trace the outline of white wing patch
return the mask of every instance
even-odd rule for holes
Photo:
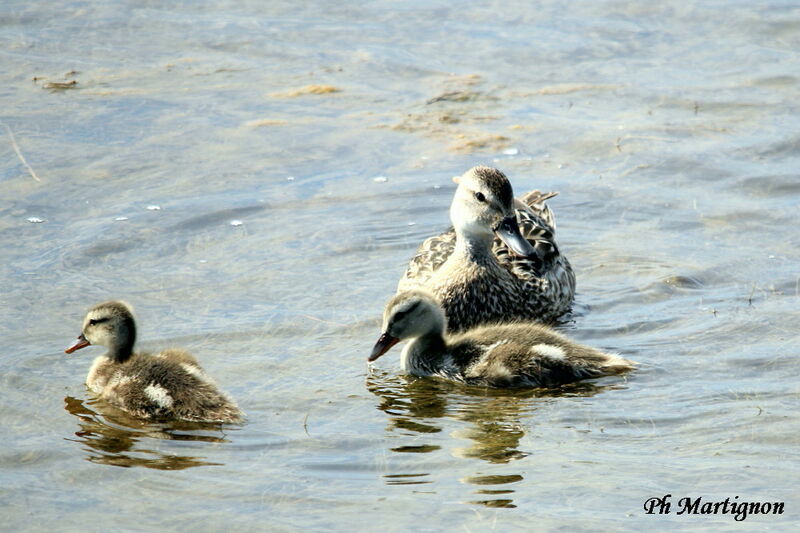
[[[500,361],[495,361],[486,368],[487,377],[500,378],[509,378],[509,379],[513,377],[513,372],[505,365]]]
[[[154,402],[159,406],[163,408],[170,408],[173,404],[174,401],[168,390],[156,384],[149,384],[144,390],[144,391],[148,398]]]
[[[108,383],[106,386],[110,388],[118,386],[127,384],[133,380],[132,376],[119,373],[116,373]]]
[[[465,372],[465,376],[474,378],[479,377],[490,379],[495,379],[502,378],[509,379],[513,377],[514,373],[506,365],[504,360],[490,357],[492,351],[498,347],[509,343],[509,339],[504,339],[489,345],[483,347],[483,355],[468,368]]]
[[[491,351],[500,346],[508,343],[509,341],[506,339],[499,341],[485,347],[484,350],[484,355],[491,353]]]
[[[555,360],[563,361],[566,357],[566,353],[561,347],[549,344],[540,343],[532,346],[530,350],[535,353],[546,357]]]
[[[181,363],[181,367],[189,374],[206,383],[210,384],[214,384],[213,380],[200,368],[194,365],[187,363]]]

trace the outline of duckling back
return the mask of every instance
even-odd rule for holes
[[[482,347],[481,355],[472,359],[464,370],[464,380],[467,384],[503,388],[532,387],[552,387],[585,379],[624,373],[633,369],[634,363],[617,355],[603,352],[594,348],[577,343],[543,325],[528,323],[487,326],[475,329],[453,339],[451,351],[475,351],[476,346]]]
[[[94,366],[87,379],[87,385],[105,400],[135,416],[147,419],[175,419],[194,422],[227,423],[241,423],[244,419],[243,413],[229,397],[219,390],[216,384],[204,371],[193,356],[182,350],[167,350],[157,355],[138,353],[123,363],[113,362],[107,359]]]

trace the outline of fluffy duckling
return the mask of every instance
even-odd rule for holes
[[[622,373],[634,369],[634,362],[574,342],[544,325],[524,322],[482,326],[457,335],[445,335],[446,317],[444,311],[431,294],[417,290],[396,295],[386,306],[383,321],[383,332],[367,361],[375,361],[401,340],[411,339],[402,352],[401,361],[404,371],[415,376],[433,376],[471,385],[504,388],[557,386],[583,379]]]
[[[173,419],[196,422],[223,423],[240,423],[244,421],[244,414],[232,400],[220,390],[190,353],[177,349],[169,349],[157,354],[134,353],[133,349],[136,338],[136,327],[131,308],[125,303],[118,301],[109,301],[97,305],[90,310],[84,319],[82,333],[74,344],[64,351],[69,354],[90,345],[101,345],[108,349],[107,353],[96,358],[90,369],[86,381],[87,386],[102,398],[117,407],[135,416],[147,419]]]
[[[530,191],[521,199],[514,199],[511,183],[499,169],[479,166],[454,179],[458,186],[449,212],[453,229],[424,241],[411,261],[398,286],[398,293],[420,287],[431,292],[440,300],[449,321],[448,326],[451,333],[465,330],[481,324],[527,319],[541,321],[552,321],[570,309],[575,291],[575,277],[568,259],[561,254],[555,241],[555,222],[552,212],[544,202],[556,194]]]

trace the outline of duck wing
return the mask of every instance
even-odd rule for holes
[[[415,254],[409,262],[408,266],[398,285],[398,293],[418,287],[423,286],[450,256],[455,248],[456,236],[454,229],[450,227],[447,231],[427,239],[420,245]]]

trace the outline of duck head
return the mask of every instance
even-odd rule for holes
[[[108,348],[110,356],[120,359],[125,359],[131,354],[136,337],[136,328],[131,308],[123,302],[117,301],[109,301],[97,305],[88,312],[83,322],[82,332],[71,346],[64,350],[69,354],[90,345],[100,345]]]
[[[468,241],[480,241],[490,243],[494,235],[501,239],[515,254],[526,257],[535,255],[535,249],[521,234],[515,214],[513,190],[506,176],[497,169],[478,165],[460,176],[452,179],[458,186],[450,210],[450,218],[457,233]]]
[[[432,334],[442,337],[446,324],[446,318],[444,312],[434,296],[424,291],[416,290],[399,294],[392,298],[386,305],[383,319],[382,334],[376,343],[368,359],[369,363],[374,361],[384,354],[393,346],[402,340],[410,339]]]

